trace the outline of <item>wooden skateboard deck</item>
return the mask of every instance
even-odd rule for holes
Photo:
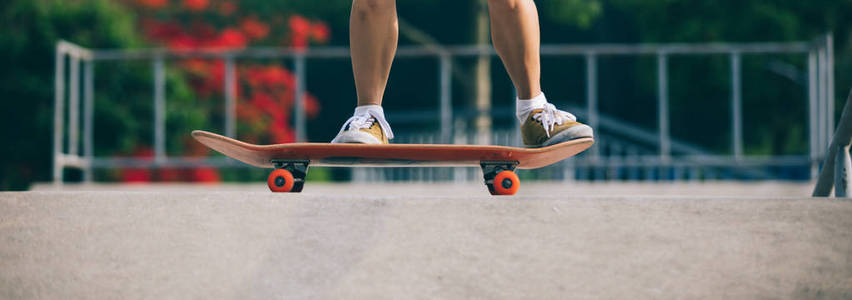
[[[192,132],[194,138],[208,147],[234,159],[257,167],[274,168],[273,160],[308,160],[312,166],[479,166],[482,161],[517,161],[517,168],[528,169],[544,167],[575,155],[590,147],[595,141],[589,137],[541,148],[524,148],[488,145],[398,144],[379,145],[361,144],[297,143],[266,145],[255,145],[206,131],[197,130]]]
[[[255,145],[206,131],[197,130],[192,132],[192,136],[204,145],[225,155],[250,165],[267,168],[288,169],[291,173],[298,172],[292,180],[297,181],[299,191],[304,180],[301,173],[307,173],[307,166],[383,166],[388,167],[411,166],[482,166],[488,186],[488,178],[502,171],[512,171],[516,168],[529,169],[544,167],[575,155],[591,147],[595,141],[591,138],[583,138],[541,148],[524,148],[489,145],[396,144],[381,145],[359,144],[294,143],[267,145]],[[270,182],[270,188],[275,190]]]

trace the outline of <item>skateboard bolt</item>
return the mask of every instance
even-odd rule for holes
[[[508,178],[504,178],[501,183],[502,187],[506,189],[510,189],[512,185],[512,180]]]
[[[280,187],[285,185],[286,183],[286,179],[280,176],[275,178],[275,185]]]

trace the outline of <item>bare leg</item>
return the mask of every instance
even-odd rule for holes
[[[492,37],[493,44],[516,88],[518,99],[531,99],[541,93],[540,78],[540,44],[539,21],[536,7],[533,0],[489,0],[488,4],[490,16]]]
[[[395,0],[353,0],[350,18],[350,42],[353,70],[359,106],[366,105],[381,105],[383,95],[388,78],[392,62],[397,48],[398,36],[398,27]]]

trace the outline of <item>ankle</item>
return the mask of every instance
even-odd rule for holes
[[[535,109],[542,108],[547,104],[546,98],[543,92],[539,92],[538,95],[530,99],[516,99],[516,116],[521,124],[527,119],[530,112]]]
[[[532,99],[536,97],[537,97],[543,93],[541,89],[540,88],[537,88],[533,89],[529,89],[525,90],[521,89],[516,89],[516,92],[517,98],[522,99]]]
[[[369,114],[370,111],[375,112],[381,115],[384,115],[383,109],[380,105],[376,105],[372,104],[370,105],[360,105],[356,107],[353,115],[360,115]]]

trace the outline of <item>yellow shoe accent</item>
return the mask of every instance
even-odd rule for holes
[[[380,123],[373,120],[373,124],[368,128],[362,128],[358,130],[360,131],[369,134],[374,137],[378,140],[382,142],[382,144],[389,144],[389,141],[387,136],[385,136]]]
[[[561,125],[559,121],[540,117],[542,113],[549,113],[542,109],[536,109],[531,111],[523,123],[520,128],[524,144],[528,147],[543,147],[580,138],[589,138],[593,137],[593,129],[587,125],[568,119],[561,119]]]
[[[386,136],[380,124],[373,116],[368,119],[366,119],[362,122],[370,123],[369,127],[363,128],[359,122],[347,121],[347,125],[340,132],[330,143],[352,143],[375,144],[389,144],[388,136]]]

